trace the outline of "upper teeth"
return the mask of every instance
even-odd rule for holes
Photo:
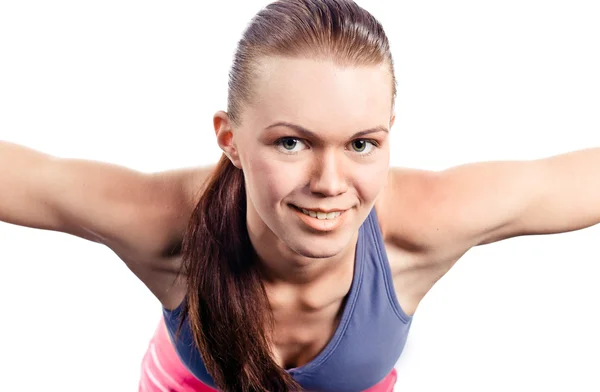
[[[300,210],[305,214],[318,219],[333,219],[339,216],[342,212],[338,211],[326,213],[318,211],[314,211],[303,209]]]

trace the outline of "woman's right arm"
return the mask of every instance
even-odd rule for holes
[[[202,184],[213,168],[193,168],[146,174],[116,165],[86,160],[57,158],[16,144],[0,141],[0,220],[12,224],[67,233],[106,245],[123,259],[135,262],[143,260],[158,260],[178,247],[190,216],[201,192]]]

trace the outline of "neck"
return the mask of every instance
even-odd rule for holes
[[[288,248],[284,244],[280,243],[275,246],[269,245],[260,241],[253,241],[251,235],[251,240],[256,251],[258,259],[258,264],[265,283],[274,286],[296,286],[301,287],[310,286],[339,273],[341,270],[346,270],[349,264],[354,264],[355,254],[355,247],[358,234],[356,237],[343,252],[329,258],[310,258],[299,255]]]
[[[354,265],[356,243],[358,239],[358,230],[346,247],[340,252],[332,257],[322,258],[313,258],[300,255],[290,248],[273,233],[257,215],[247,222],[250,240],[258,258],[257,262],[265,284],[273,287],[284,286],[302,289],[311,286],[347,271],[349,267]]]

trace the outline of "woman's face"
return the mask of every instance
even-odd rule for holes
[[[232,143],[239,159],[236,164],[242,168],[245,176],[248,204],[248,227],[252,237],[275,241],[274,246],[287,248],[297,254],[313,258],[333,257],[346,248],[374,205],[375,200],[386,181],[389,168],[389,130],[393,122],[392,105],[392,80],[387,65],[362,67],[340,67],[329,61],[275,58],[264,61],[252,105],[243,110],[241,126],[233,131]]]

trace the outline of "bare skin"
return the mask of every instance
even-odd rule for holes
[[[69,186],[69,191],[56,198],[56,188],[39,186],[35,199],[7,199],[8,193],[1,192],[3,205],[17,206],[21,203],[40,206],[39,210],[29,209],[25,212],[15,208],[1,210],[0,219],[6,222],[64,232],[107,245],[116,252],[166,308],[173,308],[182,300],[186,287],[172,285],[180,264],[180,254],[168,254],[179,242],[189,216],[197,200],[203,182],[210,172],[210,168],[200,168],[147,175],[103,163],[54,159],[23,147],[0,143],[1,156],[24,162],[22,173],[36,174],[39,185],[55,183],[58,187]],[[336,328],[343,299],[349,289],[352,270],[345,270],[335,280],[335,284],[326,281],[308,291],[305,296],[299,297],[295,291],[280,291],[271,300],[277,324],[277,346],[274,354],[280,364],[289,367],[296,367],[308,362],[324,348]],[[392,223],[385,219],[393,216],[388,209],[378,215],[384,235],[398,301],[407,314],[414,314],[421,300],[433,286],[470,247],[435,246],[417,238],[435,238],[436,227],[423,224],[425,232],[407,226],[403,231],[391,228]],[[395,214],[404,217],[404,222],[414,222],[424,218],[421,212],[428,205],[414,205],[415,200],[428,200],[427,194],[446,179],[443,174],[404,168],[393,168],[389,176],[405,185],[385,188],[376,207],[381,212],[386,200],[397,200]],[[122,192],[109,199],[97,190],[109,187],[108,183],[130,183],[130,192]],[[138,233],[139,237],[122,236],[116,228],[129,228],[123,232]],[[475,166],[468,166],[461,176],[466,179],[475,171]],[[150,197],[156,191],[163,189],[162,198]],[[1,183],[7,185],[12,181],[20,181],[20,177],[7,179]],[[129,219],[124,219],[118,211],[129,211]],[[58,219],[59,211],[72,212]],[[448,210],[458,209],[461,205],[448,205]],[[486,238],[491,242],[493,237],[491,232]],[[42,166],[47,171],[40,177]],[[506,168],[506,174],[516,173]],[[459,188],[447,192],[461,192]],[[40,204],[42,198],[49,202]],[[87,199],[86,204],[77,201]],[[400,192],[401,188],[412,190]],[[491,203],[491,199],[481,203]]]
[[[37,186],[21,193],[2,192],[2,206],[13,207],[0,209],[0,220],[19,225],[63,232],[106,245],[116,253],[167,309],[177,307],[185,294],[185,285],[173,283],[181,264],[181,256],[177,250],[190,215],[201,194],[202,184],[213,169],[209,167],[165,172],[150,175],[99,162],[59,159],[14,144],[0,143],[1,158],[21,166],[20,175],[5,177],[2,182],[2,190],[23,188],[22,179],[28,176],[35,177]],[[297,289],[286,287],[271,291],[273,312],[276,320],[276,344],[274,355],[282,366],[296,367],[308,362],[325,346],[335,330],[344,298],[350,287],[353,268],[344,268],[314,284]],[[387,247],[396,286],[397,297],[403,309],[412,314],[418,303],[413,287],[400,285],[399,276],[418,273],[415,256],[390,243]],[[417,279],[427,281],[426,275]]]
[[[303,366],[323,349],[335,331],[352,279],[356,231],[372,207],[376,208],[392,272],[397,300],[407,314],[414,314],[421,300],[439,279],[472,247],[522,235],[556,233],[580,229],[600,222],[600,185],[595,168],[600,167],[600,149],[591,149],[534,161],[473,163],[439,172],[388,167],[389,151],[386,131],[371,136],[380,148],[367,158],[359,157],[352,144],[354,132],[380,125],[390,129],[395,118],[389,106],[389,80],[383,68],[340,70],[336,66],[294,61],[271,66],[269,82],[260,93],[264,104],[248,109],[240,129],[234,128],[223,111],[214,114],[216,141],[234,164],[244,170],[248,188],[248,223],[251,238],[265,271],[265,283],[276,322],[273,357],[284,368]],[[186,293],[184,283],[173,284],[182,261],[179,250],[185,228],[212,168],[196,168],[148,174],[98,162],[59,159],[9,143],[0,143],[0,168],[18,168],[0,171],[0,221],[31,227],[64,232],[106,245],[115,252],[168,310],[178,306]],[[319,238],[296,222],[288,203],[300,203],[308,207],[343,208],[348,216],[343,226]],[[275,135],[265,128],[280,117],[318,131],[322,141],[280,127]],[[290,155],[272,140],[282,137],[303,139]],[[304,108],[300,114],[293,108]]]

